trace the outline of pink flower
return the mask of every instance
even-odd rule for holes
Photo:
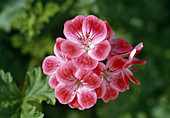
[[[112,57],[112,58],[108,60],[107,64],[105,66],[103,63],[99,62],[97,66],[93,71],[94,72],[99,76],[102,78],[103,78],[102,84],[96,89],[95,88],[97,95],[98,98],[103,98],[101,99],[105,102],[107,102],[112,99],[116,99],[118,95],[119,90],[120,92],[124,92],[126,90],[126,86],[121,75],[122,68],[125,63],[126,60],[119,56],[116,56]]]
[[[136,58],[134,58],[141,50],[143,47],[143,43],[139,43],[131,52],[128,59],[124,65],[121,73],[124,81],[127,87],[128,90],[129,88],[129,82],[128,78],[134,83],[138,85],[140,85],[140,82],[134,77],[132,71],[131,73],[130,69],[135,71],[137,69],[130,68],[131,66],[136,65],[144,64],[146,63],[145,59],[144,61],[140,61]]]
[[[95,90],[95,88],[99,87],[102,81],[102,79],[90,70],[82,70],[77,68],[72,61],[69,61],[59,68],[58,69],[57,73],[56,73],[59,83],[55,88],[55,94],[60,103],[65,104],[70,104],[68,105],[72,108],[77,108],[81,110],[86,109],[91,107],[95,104],[97,100],[97,96]]]
[[[56,41],[56,45],[55,43],[54,50],[55,56],[49,56],[44,59],[42,66],[43,72],[47,75],[51,75],[56,73],[58,67],[62,65],[68,61],[71,60],[71,59],[64,54],[61,49],[61,44],[66,40],[62,38],[57,38]]]
[[[106,41],[107,39],[110,43],[111,42],[113,38],[115,35],[115,34],[110,26],[107,21],[104,21],[105,24],[107,28],[107,32]]]
[[[92,15],[90,15],[86,17],[80,15],[78,16],[77,16],[72,20],[66,22],[64,26],[64,35],[65,35],[67,39],[63,44],[62,42],[61,48],[65,55],[66,55],[71,58],[74,58],[73,61],[76,66],[82,69],[88,69],[86,70],[93,69],[97,66],[98,62],[104,60],[108,55],[111,48],[109,43],[107,39],[106,41],[105,39],[107,35],[107,28],[104,22],[96,17]]]
[[[110,53],[109,54],[107,58],[109,59],[110,58],[116,55],[122,55],[120,56],[125,55],[126,55],[130,53],[133,49],[133,47],[125,40],[121,38],[117,38],[115,39],[109,40],[111,47]]]
[[[61,104],[68,104],[72,108],[77,108],[80,110],[82,110],[90,108],[97,102],[97,98],[101,98],[105,102],[109,102],[109,100],[115,100],[118,96],[119,92],[123,92],[129,89],[129,79],[134,83],[139,85],[140,83],[133,75],[131,70],[135,71],[137,69],[130,67],[134,65],[145,64],[147,61],[140,61],[135,57],[141,50],[143,46],[143,43],[138,44],[134,49],[125,39],[119,38],[113,39],[115,34],[110,26],[107,21],[103,21],[92,15],[86,17],[79,15],[73,19],[66,22],[64,26],[64,34],[66,39],[61,38],[57,38],[55,43],[54,50],[55,56],[49,56],[45,58],[43,62],[42,67],[44,73],[51,76],[49,80],[49,86],[55,90],[55,95],[58,100]],[[107,61],[106,65],[98,61],[103,61],[103,60]],[[120,57],[124,55],[129,55],[129,57],[127,58]],[[106,59],[107,57],[108,61]]]

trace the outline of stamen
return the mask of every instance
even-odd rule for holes
[[[135,66],[132,68],[133,67],[129,68],[129,69],[135,72],[138,72],[138,68]]]
[[[109,71],[112,72],[116,69],[112,68],[109,68],[108,72]]]
[[[90,46],[89,42],[87,42],[84,47],[86,51],[89,51],[90,50]]]

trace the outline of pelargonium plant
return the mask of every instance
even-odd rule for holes
[[[77,108],[80,110],[91,108],[96,102],[99,97],[106,103],[110,100],[115,100],[118,96],[119,92],[123,92],[129,89],[129,80],[138,85],[141,83],[132,75],[134,74],[130,71],[136,71],[136,68],[131,67],[134,65],[146,64],[146,61],[141,61],[135,57],[139,53],[143,47],[143,43],[139,43],[134,49],[125,39],[119,38],[114,39],[114,33],[112,29],[107,22],[100,19],[93,15],[90,15],[86,17],[79,15],[73,19],[68,21],[64,25],[64,34],[66,39],[60,37],[56,39],[56,42],[54,46],[54,52],[55,56],[49,56],[44,59],[42,66],[43,72],[47,75],[51,75],[49,80],[49,84],[51,88],[55,89],[55,95],[58,100],[61,104],[68,104],[72,108]],[[101,62],[107,59],[107,63]]]

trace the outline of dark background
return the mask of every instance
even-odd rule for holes
[[[100,19],[108,21],[115,33],[115,37],[122,37],[129,41],[133,47],[142,41],[144,43],[144,47],[137,57],[147,61],[146,65],[139,66],[139,72],[133,74],[141,83],[140,87],[130,82],[130,90],[119,94],[118,98],[107,103],[103,103],[100,99],[95,106],[90,109],[82,111],[69,108],[68,105],[62,105],[57,101],[56,106],[49,105],[44,102],[42,104],[42,111],[45,115],[45,118],[52,118],[56,117],[69,118],[133,118],[170,118],[170,42],[170,4],[169,0],[47,0],[1,0],[0,3],[0,68],[10,72],[18,86],[22,89],[22,85],[25,77],[26,71],[41,65],[44,58],[49,55],[53,55],[53,47],[55,43],[55,39],[58,37],[64,37],[63,32],[64,23],[69,20],[80,14],[86,16],[90,14],[96,15]]]

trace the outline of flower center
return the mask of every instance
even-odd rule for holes
[[[103,75],[103,79],[107,80],[108,74],[107,75],[107,70],[104,70]]]
[[[79,87],[83,85],[83,83],[78,79],[76,82],[76,83],[78,86]]]
[[[107,70],[104,70],[103,75],[103,80],[108,87],[110,83],[109,75],[107,74]]]
[[[89,51],[90,49],[90,45],[88,41],[87,44],[86,43],[84,47],[86,51]]]

